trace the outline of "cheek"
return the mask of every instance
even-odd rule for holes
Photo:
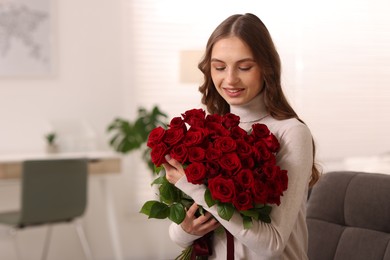
[[[221,95],[223,94],[222,91],[221,86],[223,79],[222,81],[221,77],[216,76],[212,74],[211,75],[212,81],[214,85],[217,92]]]
[[[211,76],[212,81],[216,87],[218,87],[221,81],[220,77],[219,77],[214,73],[212,71]]]
[[[252,77],[248,78],[247,79],[246,84],[247,82],[247,86],[251,86],[250,89],[252,93],[256,93],[256,94],[260,93],[263,88],[263,80],[261,76],[259,75],[253,75]]]

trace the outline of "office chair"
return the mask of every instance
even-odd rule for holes
[[[42,259],[46,259],[47,257],[52,229],[52,225],[61,222],[73,222],[76,228],[77,234],[80,240],[85,256],[88,260],[92,259],[92,254],[81,224],[76,218],[80,217],[84,214],[87,203],[87,159],[64,159],[32,160],[24,161],[22,166],[21,195],[21,203],[19,211],[8,212],[0,213],[0,224],[10,225],[14,232],[31,226],[42,225],[48,225],[47,231],[42,254]],[[17,255],[20,259],[20,254],[16,246]]]

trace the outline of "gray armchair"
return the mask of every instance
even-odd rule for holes
[[[330,172],[323,175],[319,182],[312,190],[308,202],[307,215],[307,219],[309,234],[309,260],[390,260],[390,175],[370,173],[341,171],[339,172]]]

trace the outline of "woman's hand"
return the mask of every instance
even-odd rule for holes
[[[166,155],[165,158],[167,162],[162,164],[165,169],[166,173],[166,178],[171,184],[175,184],[181,177],[185,175],[184,169],[183,168],[181,164],[176,160],[172,158],[168,155]]]
[[[198,206],[195,202],[187,211],[186,216],[182,223],[181,224],[182,229],[188,233],[194,235],[202,236],[214,230],[221,225],[220,224],[209,212],[207,212],[203,215],[196,217],[195,214],[198,208]]]

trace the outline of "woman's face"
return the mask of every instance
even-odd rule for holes
[[[219,40],[214,44],[211,55],[211,76],[214,84],[218,92],[225,100],[230,105],[241,105],[245,104],[251,100],[261,92],[263,84],[261,69],[255,61],[251,51],[247,44],[237,37],[230,37]]]

